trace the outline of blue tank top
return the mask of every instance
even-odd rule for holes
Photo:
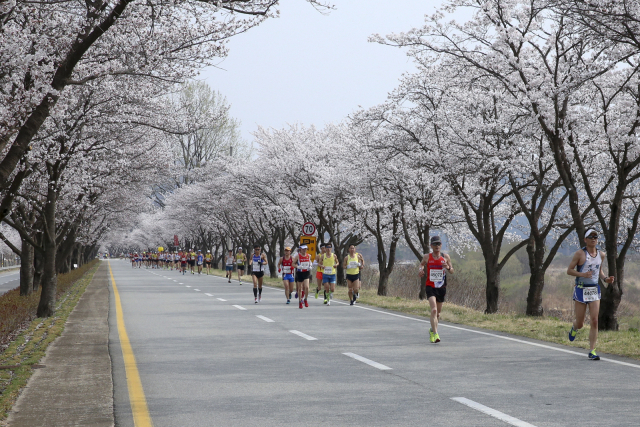
[[[255,253],[252,257],[252,271],[257,272],[263,271],[262,270],[262,266],[263,268],[261,255],[255,255]]]
[[[199,255],[197,256],[197,260],[199,263],[203,262],[204,257],[202,256],[204,255]]]
[[[581,249],[585,252],[586,258],[585,263],[576,267],[577,272],[591,272],[592,274],[590,278],[576,277],[575,284],[578,285],[594,286],[598,284],[599,277],[601,264],[602,261],[599,249],[595,257],[591,256],[585,246]]]

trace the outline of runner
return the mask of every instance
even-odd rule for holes
[[[186,272],[188,263],[188,254],[185,250],[185,252],[182,252],[180,259],[181,265],[181,269],[183,276]]]
[[[322,267],[324,290],[325,297],[324,300],[324,304],[329,305],[332,298],[332,295],[335,290],[337,272],[336,268],[339,262],[337,256],[332,251],[332,244],[328,242],[325,246],[325,253],[323,254],[318,262]]]
[[[424,255],[423,259],[420,265],[419,273],[420,277],[425,277],[425,265],[426,267],[426,293],[431,310],[430,323],[431,323],[430,334],[430,343],[440,343],[440,339],[437,328],[443,303],[446,295],[446,276],[445,269],[452,274],[454,272],[449,255],[441,253],[441,240],[439,236],[432,236],[430,242],[432,253]]]
[[[234,250],[230,249],[228,250],[228,254],[226,257],[225,266],[226,276],[224,277],[228,278],[228,283],[231,283],[231,279],[233,271],[233,266],[235,258],[233,255],[233,251]]]
[[[207,270],[207,275],[210,275],[210,272],[212,260],[212,255],[210,252],[210,250],[207,250],[207,253],[204,258],[205,264],[205,266]]]
[[[576,277],[573,298],[575,306],[575,319],[569,334],[569,340],[574,341],[578,331],[583,327],[587,306],[589,307],[590,323],[590,332],[589,336],[590,348],[588,358],[592,360],[601,360],[595,350],[598,333],[598,319],[601,295],[601,290],[599,284],[599,278],[610,284],[614,282],[614,276],[606,277],[602,269],[602,262],[605,257],[605,253],[597,248],[598,231],[590,228],[585,234],[584,241],[586,246],[575,252],[567,270],[568,275]]]
[[[192,274],[195,274],[195,269],[196,259],[197,255],[193,248],[191,248],[188,255],[190,270]]]
[[[349,247],[349,252],[343,261],[343,267],[346,271],[346,276],[348,287],[348,293],[350,300],[350,305],[354,305],[357,299],[359,290],[360,274],[360,269],[364,267],[364,261],[362,256],[356,252],[356,246],[352,244]]]
[[[131,256],[132,268],[136,268],[137,260],[138,253],[132,253]]]
[[[267,263],[266,255],[263,253],[261,253],[261,249],[259,245],[254,245],[254,253],[252,257],[252,269],[253,291],[255,299],[256,304],[260,302],[261,298],[263,279],[264,273],[263,268]]]
[[[278,272],[282,271],[283,275],[283,282],[285,294],[287,300],[286,304],[290,304],[291,295],[293,291],[293,288],[295,280],[293,274],[293,259],[291,256],[291,248],[287,246],[284,250],[284,255],[278,262]]]
[[[325,251],[325,245],[323,242],[320,246],[320,252],[312,264],[316,267],[316,272],[315,276],[317,281],[317,286],[315,294],[315,299],[318,299],[318,294],[321,289],[322,285],[323,273],[323,267],[319,264],[318,260],[324,255]],[[326,300],[326,293],[325,298]]]
[[[308,303],[307,299],[309,290],[309,286],[310,274],[312,266],[311,257],[307,252],[307,245],[303,245],[299,247],[299,253],[294,257],[293,264],[296,269],[296,274],[295,279],[296,283],[297,295],[299,299],[299,308],[302,309],[303,305],[308,308]]]
[[[201,250],[198,250],[197,252],[196,259],[198,274],[201,275],[204,261],[204,257]]]
[[[244,274],[245,268],[246,256],[243,252],[243,251],[242,247],[239,247],[236,256],[236,265],[239,283],[241,286],[242,284],[242,275]]]

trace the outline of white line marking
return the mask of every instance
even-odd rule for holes
[[[177,282],[177,280],[172,280],[175,282]]]
[[[178,284],[183,285],[184,283],[179,282],[181,283]]]
[[[289,332],[304,338],[308,340],[317,340],[317,338],[313,337],[296,330],[290,330]]]
[[[194,291],[198,291],[198,292],[201,290],[197,289],[193,289]]]
[[[187,288],[191,288],[191,286],[190,285],[186,285]]]
[[[484,413],[507,423],[517,427],[536,427],[531,424],[510,416],[501,412],[488,407],[471,400],[467,399],[463,397],[453,397],[451,399],[467,406],[471,408]]]
[[[205,295],[212,297],[213,295],[209,293],[205,293]]]
[[[275,321],[273,320],[261,315],[257,315],[256,317],[261,319],[265,321],[266,322],[268,322],[271,323]]]
[[[247,309],[239,305],[231,305],[234,307],[240,310],[247,310]]]
[[[220,298],[216,298],[220,301],[226,302],[227,300]]]
[[[381,370],[389,370],[393,369],[387,366],[371,360],[350,352],[348,353],[342,353],[345,355],[354,359],[362,362],[369,365]]]
[[[511,341],[529,345],[543,348],[575,355],[584,356],[584,352],[579,352],[528,341],[520,339],[495,334],[446,324],[441,322],[437,325],[444,327],[473,333]],[[430,324],[430,320],[419,319],[383,311],[357,305],[354,307],[361,309],[409,320]],[[640,369],[640,365],[616,360],[601,357],[601,360],[613,363]],[[349,305],[349,303],[334,301],[339,304]]]

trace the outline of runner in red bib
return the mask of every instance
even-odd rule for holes
[[[441,240],[439,236],[432,236],[430,242],[432,253],[424,255],[420,266],[419,273],[420,277],[426,277],[426,294],[430,305],[431,311],[430,321],[431,325],[430,332],[430,343],[439,343],[440,339],[437,328],[443,303],[446,295],[446,277],[447,273],[453,273],[453,269],[449,255],[441,253]]]
[[[299,308],[308,307],[308,302],[307,300],[309,289],[310,274],[312,266],[312,262],[310,254],[307,253],[307,245],[303,245],[299,247],[300,253],[294,257],[293,262],[295,269],[296,269],[295,278],[299,300]]]
[[[283,283],[284,287],[285,295],[287,300],[286,304],[290,304],[291,295],[293,291],[294,282],[293,269],[293,259],[291,256],[291,248],[287,246],[284,250],[284,256],[279,260],[278,264],[279,272],[282,272]]]

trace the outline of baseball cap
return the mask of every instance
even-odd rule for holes
[[[291,251],[291,247],[285,247],[284,250],[287,251]]]
[[[593,229],[590,229],[585,233],[584,238],[586,238],[592,234],[592,233],[596,233],[596,235],[598,234],[597,230]]]
[[[441,243],[441,239],[440,236],[432,236],[430,240],[430,244]]]
[[[302,250],[303,249],[308,249],[307,245],[302,245],[298,248]]]

